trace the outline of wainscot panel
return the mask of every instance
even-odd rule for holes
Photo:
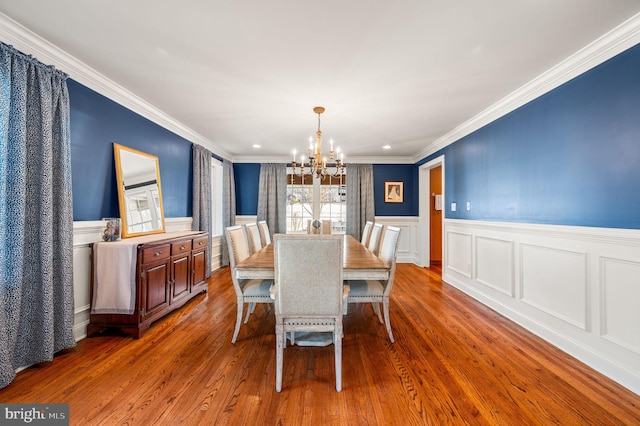
[[[495,238],[479,237],[476,238],[475,261],[477,268],[476,278],[477,282],[483,284],[503,293],[508,296],[514,297],[515,285],[514,271],[513,267],[514,263],[514,242],[510,240],[504,240]]]
[[[445,219],[443,280],[461,290],[636,393],[640,394],[640,311],[637,307],[640,291],[637,278],[640,273],[640,231],[616,229],[492,222]]]
[[[640,334],[637,327],[630,327],[629,324],[640,324],[640,310],[638,306],[640,299],[640,286],[637,281],[640,276],[640,262],[619,258],[602,256],[601,261],[602,275],[601,298],[602,315],[601,320],[601,333],[604,338],[612,342],[627,348],[640,355]]]
[[[548,246],[547,247],[527,244],[521,244],[520,249],[520,281],[521,287],[520,298],[522,302],[585,330],[587,329],[586,320],[587,307],[586,258],[586,253],[563,250]]]
[[[454,232],[445,228],[445,242],[443,251],[446,255],[444,261],[445,268],[468,278],[472,278],[472,235],[465,232]]]

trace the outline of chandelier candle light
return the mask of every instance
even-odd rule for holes
[[[340,152],[340,148],[337,148],[335,155],[333,148],[333,139],[330,140],[330,144],[329,159],[336,162],[331,167],[335,166],[336,172],[331,175],[327,169],[327,158],[322,156],[322,133],[320,129],[320,115],[325,111],[325,107],[317,106],[313,110],[318,116],[318,129],[316,133],[316,142],[314,147],[311,136],[309,142],[308,155],[308,161],[309,171],[305,173],[305,156],[301,154],[300,163],[296,163],[296,149],[293,150],[293,157],[292,166],[294,174],[299,174],[300,176],[309,175],[315,175],[318,179],[328,175],[335,177],[344,174],[345,169],[344,158],[344,154]],[[300,171],[295,171],[298,166]]]

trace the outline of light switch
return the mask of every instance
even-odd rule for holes
[[[456,211],[457,207],[456,203],[454,202],[452,202],[451,205],[451,211],[454,212]]]
[[[470,211],[471,209],[471,203],[469,202],[468,201],[466,207],[467,211]]]

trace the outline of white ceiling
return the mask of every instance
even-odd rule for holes
[[[240,162],[258,156],[287,160],[293,148],[305,150],[318,122],[312,108],[318,104],[327,108],[321,119],[325,143],[330,137],[343,149],[347,160],[385,156],[415,160],[435,142],[639,12],[639,0],[412,0],[325,0],[319,3],[300,0],[253,0],[231,1],[195,0],[172,1],[146,0],[112,0],[108,2],[77,0],[0,0],[0,12],[177,122],[219,154]],[[84,84],[82,77],[64,69],[71,77]],[[389,152],[381,149],[385,144],[391,145]]]

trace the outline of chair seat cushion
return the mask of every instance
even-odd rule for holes
[[[251,279],[249,280],[245,280],[241,283],[242,291],[245,296],[253,296],[270,297],[270,288],[274,282],[271,280]]]
[[[349,280],[350,289],[349,292],[349,297],[376,296],[382,296],[384,292],[384,287],[381,281],[373,280]]]

